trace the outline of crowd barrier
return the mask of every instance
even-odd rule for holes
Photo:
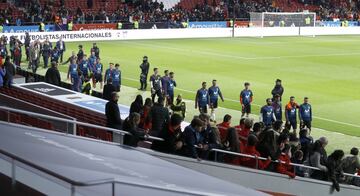
[[[61,38],[66,42],[89,41],[99,41],[122,40],[156,39],[165,39],[188,38],[206,38],[229,37],[235,36],[236,37],[254,37],[277,36],[305,36],[328,35],[360,35],[360,27],[354,27],[350,28],[346,27],[269,27],[259,28],[253,27],[255,28],[235,28],[234,35],[231,28],[198,28],[176,29],[149,29],[127,30],[103,30],[81,31],[69,31],[47,32],[38,32],[30,33],[31,40],[38,40],[43,41],[48,37],[50,41],[54,42]],[[0,36],[4,35],[8,37],[13,36],[17,37],[22,41],[24,41],[25,35],[24,33],[2,33]]]

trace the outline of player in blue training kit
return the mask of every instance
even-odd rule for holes
[[[280,98],[281,98],[280,95],[276,94],[274,97],[274,102],[273,100],[272,106],[274,110],[274,115],[275,113],[276,120],[278,120],[282,121],[282,106]]]
[[[302,129],[306,127],[307,128],[311,131],[312,113],[312,108],[310,104],[308,102],[308,97],[305,97],[304,99],[304,103],[300,105],[299,111],[300,127]]]
[[[242,108],[242,113],[241,117],[242,117],[246,114],[247,118],[251,112],[251,104],[253,100],[253,94],[251,90],[249,89],[250,85],[250,83],[246,82],[244,83],[245,89],[241,91],[240,96],[240,101]]]
[[[266,127],[271,127],[272,125],[276,120],[275,113],[274,115],[274,110],[272,104],[272,100],[273,99],[269,98],[265,100],[267,101],[265,102],[268,103],[261,108],[259,118],[260,116],[260,121],[264,123]]]
[[[158,68],[153,68],[154,74],[150,76],[150,77],[151,95],[153,103],[155,103],[155,96],[158,96],[158,100],[159,99],[163,100],[162,85],[161,78],[159,74],[158,76]]]
[[[207,113],[207,106],[211,103],[209,102],[210,100],[208,91],[206,87],[206,82],[203,82],[202,84],[202,88],[197,91],[195,99],[195,109],[199,108],[199,112],[202,113]]]
[[[75,92],[80,92],[80,82],[78,74],[78,64],[77,66],[76,61],[77,60],[73,59],[70,64],[69,67],[67,77],[68,81],[71,77],[72,90],[77,91]]]
[[[169,78],[166,85],[167,85],[166,91],[167,105],[172,105],[174,100],[174,89],[177,85],[175,80],[174,77],[174,72],[170,72],[169,77]]]
[[[114,69],[113,66],[114,68],[114,64],[113,63],[109,63],[109,67],[110,68],[106,69],[104,77],[104,81],[107,82],[111,77],[112,79],[112,73]]]
[[[96,83],[100,82],[100,89],[104,88],[103,87],[103,75],[102,77],[103,70],[103,66],[100,60],[100,59],[99,57],[96,61],[93,71],[94,75],[93,73],[93,86],[94,90],[96,87]]]
[[[87,58],[87,55],[84,55],[82,59],[79,63],[79,67],[81,71],[84,78],[89,76],[89,72],[91,72],[92,71],[90,67],[89,66]]]
[[[215,79],[212,81],[212,85],[208,90],[209,95],[210,99],[211,117],[211,119],[215,121],[216,120],[215,111],[215,110],[218,106],[218,98],[220,97],[223,103],[224,101],[224,99],[220,89],[217,85],[217,81]]]
[[[119,64],[115,64],[115,69],[113,69],[111,77],[112,77],[112,81],[115,88],[117,92],[119,92],[121,87],[121,70],[119,69],[120,65]]]
[[[295,97],[291,95],[289,103],[285,106],[285,110],[286,124],[285,128],[289,130],[290,130],[292,126],[293,129],[294,134],[296,134],[297,124],[297,110],[299,107],[299,106],[295,101]]]

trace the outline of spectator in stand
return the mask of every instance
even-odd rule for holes
[[[289,103],[285,106],[285,110],[286,124],[286,129],[289,130],[290,130],[292,126],[293,129],[293,133],[297,134],[296,133],[297,127],[297,110],[299,107],[299,106],[295,101],[295,97],[291,95]]]
[[[119,69],[120,65],[117,63],[115,64],[115,68],[112,72],[113,85],[114,85],[117,92],[120,92],[121,86],[121,70]]]
[[[218,149],[225,150],[225,148],[222,142],[221,143],[220,133],[217,127],[211,127],[211,139],[209,139],[213,142],[209,142],[208,147],[209,145],[209,153],[208,160],[213,160],[217,162],[221,162],[225,161],[223,160],[224,154],[222,153],[215,153],[214,151],[211,151],[211,149]],[[215,155],[216,154],[216,157]]]
[[[264,130],[264,124],[261,122],[256,122],[255,124],[254,122],[253,128],[253,132],[249,133],[255,135],[256,137],[260,137],[259,136]]]
[[[207,150],[208,146],[201,143],[201,133],[203,129],[204,125],[204,122],[200,119],[196,117],[192,120],[190,125],[186,127],[183,133],[183,138],[184,142],[183,149],[184,155],[190,157],[200,160],[201,154],[202,152]]]
[[[133,113],[135,112],[140,114],[141,111],[143,106],[143,97],[141,95],[137,95],[135,99],[131,104],[129,113]]]
[[[309,134],[311,133],[311,129],[312,115],[312,108],[310,104],[308,102],[308,97],[305,97],[304,99],[304,103],[300,105],[299,110],[300,128],[305,128],[305,127],[309,130]]]
[[[273,124],[273,129],[276,133],[277,137],[278,136],[282,133],[283,129],[283,121],[279,120],[276,120]]]
[[[111,94],[114,92],[116,92],[116,90],[112,83],[112,78],[110,78],[107,80],[107,84],[104,86],[103,93],[103,99],[108,100],[110,101],[111,99]]]
[[[163,99],[162,86],[161,78],[159,74],[158,76],[158,68],[155,68],[153,69],[154,73],[150,78],[151,94],[152,101],[155,102],[155,97],[157,96],[159,98]]]
[[[224,101],[224,99],[220,89],[217,85],[216,82],[218,82],[214,79],[212,82],[212,86],[208,89],[210,101],[211,114],[211,118],[214,122],[216,120],[215,111],[218,106],[218,97],[220,97],[223,103]]]
[[[145,130],[150,130],[152,125],[150,119],[148,117],[151,109],[153,105],[151,98],[146,98],[145,101],[144,105],[140,113],[141,117],[140,128],[144,129]]]
[[[245,147],[243,151],[244,154],[255,156],[255,158],[246,157],[242,157],[241,160],[241,165],[248,167],[260,169],[264,169],[268,167],[270,165],[271,161],[271,157],[267,157],[269,158],[265,161],[256,159],[261,156],[259,152],[256,149],[256,148],[258,141],[257,137],[254,135],[249,135],[249,137],[247,139],[247,144]]]
[[[279,157],[277,156],[281,153],[278,153],[277,141],[277,136],[273,130],[271,129],[266,129],[268,130],[264,130],[259,136],[259,141],[256,148],[260,153],[262,157],[270,157],[275,160]]]
[[[304,157],[302,156],[304,155],[302,151],[300,150],[299,150],[295,151],[295,152],[291,158],[291,162],[295,164],[298,164],[303,165],[304,161],[303,162]],[[306,176],[304,174],[304,168],[298,166],[294,166],[295,171],[295,175],[298,176],[302,177]]]
[[[311,149],[311,147],[313,143],[313,139],[309,134],[309,133],[308,129],[301,129],[299,133],[299,139],[301,146],[301,151],[303,152],[304,156],[304,161],[309,158],[309,153]]]
[[[282,121],[282,106],[280,98],[280,95],[278,94],[276,94],[273,101],[272,105],[276,119],[277,120]]]
[[[52,84],[56,86],[60,86],[61,82],[61,78],[60,73],[57,66],[59,65],[55,62],[51,62],[51,66],[47,71],[45,75],[45,82]]]
[[[239,137],[235,128],[231,127],[227,129],[227,133],[225,141],[226,141],[225,144],[226,149],[231,152],[239,153],[241,152],[240,145]],[[225,154],[224,157],[224,161],[227,163],[235,165],[240,165],[240,161],[241,157],[236,155]]]
[[[310,176],[315,179],[322,180],[326,180],[327,178],[326,173],[328,170],[326,166],[327,162],[327,155],[325,149],[325,148],[327,144],[328,143],[326,138],[322,137],[314,143],[314,144],[311,151],[310,151],[308,164],[313,167],[320,169],[321,170],[310,170]]]
[[[245,121],[246,118],[241,118],[239,122],[239,125],[238,125],[234,127],[237,131],[239,136],[240,139],[241,137],[241,136],[240,132],[244,129],[244,125]]]
[[[6,72],[6,71],[2,64],[0,64],[0,88],[3,87],[4,83],[4,79]]]
[[[69,80],[71,76],[72,91],[80,92],[80,88],[81,82],[78,74],[79,70],[79,66],[76,64],[76,60],[74,59],[73,59],[70,64],[68,69],[67,80]]]
[[[119,96],[116,91],[111,94],[111,98],[112,98],[106,105],[105,109],[105,113],[107,120],[107,127],[113,128],[116,129],[121,129],[123,124],[122,121],[119,108],[117,103],[119,98]]]
[[[140,86],[139,90],[141,90],[145,91],[147,87],[147,79],[150,66],[149,61],[148,63],[148,58],[149,57],[145,56],[143,57],[143,61],[141,65],[140,66],[141,71],[140,78],[140,82],[141,86]]]
[[[159,99],[158,97],[158,102],[153,105],[155,106],[152,107],[148,116],[150,123],[151,121],[152,127],[150,134],[153,136],[158,136],[163,127],[169,120],[169,112],[167,108],[165,107],[164,106],[164,101],[162,97],[160,97]]]
[[[241,149],[244,149],[246,144],[247,144],[247,140],[249,135],[251,131],[251,129],[253,125],[253,119],[249,118],[245,118],[244,122],[244,126],[242,130],[239,132],[238,133],[240,141]]]
[[[221,141],[224,142],[226,141],[228,133],[228,130],[231,126],[231,120],[232,116],[228,114],[226,114],[223,119],[223,122],[217,125],[218,130],[219,129]]]
[[[130,113],[130,115],[124,120],[123,125],[123,130],[128,132],[132,135],[127,134],[125,135],[124,140],[124,144],[127,145],[135,147],[137,147],[138,142],[145,139],[143,138],[147,136],[147,135],[146,131],[143,130],[138,127],[138,126],[140,122],[140,114],[136,113]]]
[[[6,71],[6,73],[4,79],[4,86],[10,88],[13,82],[13,77],[14,77],[16,72],[15,65],[11,63],[10,58],[10,56],[6,56],[5,63],[4,61],[3,67]]]
[[[166,124],[162,130],[159,135],[160,138],[164,139],[164,141],[153,141],[151,148],[158,151],[166,153],[176,154],[180,154],[180,150],[182,149],[184,143],[183,140],[181,128],[181,122],[183,121],[181,116],[177,114],[173,114],[170,119],[169,123]]]
[[[342,162],[342,168],[345,173],[354,174],[358,171],[359,173],[360,171],[360,162],[358,156],[359,151],[358,148],[354,147],[353,147],[350,152],[350,155],[343,159]],[[345,182],[348,184],[357,185],[355,186],[360,186],[360,183],[357,183],[360,181],[356,181],[356,178],[350,176],[346,176],[345,178]]]
[[[61,37],[56,43],[56,47],[57,47],[59,51],[60,63],[63,63],[63,54],[66,50],[66,46],[64,41],[63,41]]]
[[[93,7],[93,0],[87,0],[87,7],[88,9],[92,9]]]
[[[328,157],[327,161],[326,166],[328,170],[327,175],[328,179],[332,182],[332,188],[336,190],[338,193],[340,190],[340,188],[339,183],[343,177],[343,172],[341,162],[343,161],[341,161],[344,156],[344,152],[341,150],[336,150]]]
[[[272,91],[271,92],[272,96],[273,94],[273,102],[275,99],[277,94],[278,95],[280,96],[280,103],[282,100],[282,96],[284,92],[284,89],[282,85],[282,81],[279,79],[277,79],[275,83],[275,85]]]
[[[202,113],[207,113],[207,107],[210,103],[209,100],[209,96],[208,91],[206,87],[206,82],[202,82],[202,88],[197,91],[195,99],[195,108],[196,110],[199,106],[199,112]]]
[[[267,98],[266,101],[266,105],[265,105],[261,108],[259,117],[259,121],[262,121],[267,127],[271,127],[276,120],[276,118],[275,116],[271,98]]]
[[[286,144],[282,144],[280,148],[281,152],[276,168],[276,171],[279,173],[284,174],[289,176],[289,178],[295,178],[296,175],[294,169],[291,164],[290,166],[291,160],[290,162],[291,156],[291,149],[290,145]]]
[[[246,113],[246,117],[249,117],[249,115],[251,112],[251,104],[253,100],[253,94],[251,90],[249,89],[250,85],[250,83],[246,82],[244,84],[245,89],[240,92],[240,101],[242,108],[242,113],[241,117],[243,117]]]

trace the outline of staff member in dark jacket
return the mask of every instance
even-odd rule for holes
[[[60,86],[61,80],[60,73],[57,67],[57,63],[52,61],[51,66],[47,71],[45,77],[45,82],[58,86]]]
[[[119,96],[116,92],[112,92],[111,96],[112,98],[107,104],[106,103],[105,112],[107,120],[107,127],[113,128],[116,129],[121,129],[122,127],[122,120],[120,115],[120,111],[117,103],[119,98]]]
[[[280,101],[282,100],[282,96],[284,92],[284,89],[281,83],[282,81],[279,79],[277,79],[274,87],[272,91],[271,92],[273,96],[273,101],[275,100],[275,96],[278,95],[280,95]]]
[[[158,136],[159,132],[163,129],[163,127],[169,120],[169,112],[167,108],[165,107],[164,106],[164,101],[162,97],[161,97],[159,98],[158,99],[158,103],[155,103],[151,110],[150,109],[149,117],[148,115],[149,121],[147,122],[152,122],[152,126],[151,133],[152,136]]]
[[[16,72],[15,66],[14,64],[10,62],[10,56],[6,56],[5,62],[4,65],[3,65],[6,71],[6,73],[4,79],[4,85],[5,87],[9,87],[10,88],[13,81],[13,78]]]
[[[135,113],[131,113],[125,120],[123,126],[123,130],[128,132],[132,135],[127,134],[125,135],[124,140],[124,144],[127,145],[137,147],[137,143],[141,140],[144,140],[144,135],[145,137],[146,133],[145,131],[140,129],[138,126],[140,122],[140,115],[141,114],[133,112]]]
[[[151,148],[158,151],[166,153],[178,154],[181,149],[183,145],[181,126],[181,123],[183,120],[181,116],[177,114],[173,114],[170,119],[170,122],[164,126],[162,130],[159,135],[160,138],[164,139],[164,141],[153,141]]]
[[[104,86],[103,93],[103,99],[108,100],[109,100],[110,102],[111,98],[112,93],[116,91],[116,90],[112,83],[112,78],[110,78],[107,80],[107,84]]]

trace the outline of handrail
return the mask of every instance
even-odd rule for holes
[[[98,125],[93,125],[88,123],[80,122],[79,121],[66,119],[52,116],[41,114],[36,113],[22,110],[11,108],[4,106],[0,106],[0,110],[4,110],[11,111],[24,114],[31,115],[48,119],[60,121],[68,123],[71,123],[85,126],[94,128],[101,129],[115,133],[123,135],[132,135],[129,132],[115,129]],[[160,141],[165,141],[161,138],[160,138],[152,136],[147,136],[144,138],[148,139]],[[76,135],[76,133],[74,130],[74,135]]]
[[[233,155],[237,156],[246,157],[258,160],[267,160],[267,158],[261,157],[256,156],[247,154],[233,152],[219,149],[211,149],[211,151],[224,153],[227,154]],[[293,166],[305,168],[313,170],[320,170],[319,168],[305,165],[301,164],[291,163],[289,164]],[[343,175],[353,177],[360,178],[360,176],[352,174],[347,173],[343,173]],[[273,162],[277,163],[280,161],[278,160],[270,160]],[[286,163],[284,162],[282,161],[282,163]]]
[[[155,189],[159,190],[175,192],[179,193],[203,196],[209,195],[218,196],[218,194],[211,194],[199,191],[187,190],[171,187],[161,186],[155,185],[143,184],[135,182],[125,181],[117,179],[105,179],[90,181],[86,182],[76,181],[47,169],[36,164],[26,160],[13,154],[0,149],[0,154],[2,154],[25,165],[29,166],[47,174],[63,181],[70,184],[73,188],[73,186],[84,187],[100,185],[107,184],[121,184],[133,186],[137,186],[147,188]],[[113,188],[113,194],[111,195],[115,195],[114,192],[114,186]]]

